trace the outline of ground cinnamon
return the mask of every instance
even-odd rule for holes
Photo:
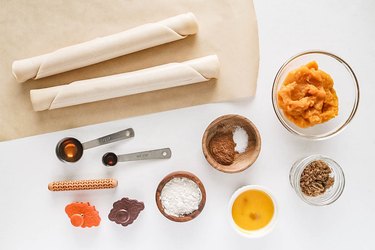
[[[235,154],[235,147],[236,145],[233,139],[233,137],[232,133],[217,133],[211,140],[209,144],[209,149],[214,159],[219,163],[225,165],[229,165],[233,163]]]

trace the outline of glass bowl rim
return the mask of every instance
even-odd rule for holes
[[[338,56],[332,53],[326,51],[318,50],[309,50],[307,51],[301,52],[289,58],[279,69],[274,79],[272,87],[272,91],[271,96],[273,108],[276,115],[281,124],[290,132],[295,135],[308,139],[315,140],[322,140],[330,138],[342,131],[350,122],[353,118],[357,111],[359,103],[360,96],[360,92],[358,80],[353,70],[348,63]],[[336,129],[330,132],[320,135],[308,135],[297,131],[287,124],[278,107],[277,102],[275,96],[277,89],[277,83],[280,79],[281,74],[290,63],[294,60],[298,58],[310,54],[319,54],[331,57],[340,63],[344,66],[351,76],[355,86],[355,99],[353,107],[349,116],[346,120],[342,125]]]
[[[313,154],[302,158],[297,161],[292,167],[289,174],[290,182],[292,177],[291,172],[293,168],[296,168],[296,183],[299,183],[300,178],[303,171],[307,166],[307,165],[316,160],[322,160],[329,163],[328,164],[332,170],[333,167],[338,173],[340,177],[341,174],[341,184],[335,198],[329,202],[319,203],[314,202],[308,199],[303,193],[299,185],[295,186],[291,183],[294,190],[299,197],[305,202],[310,205],[317,206],[326,206],[331,204],[338,200],[341,196],[345,188],[346,182],[345,178],[345,174],[340,164],[331,158],[325,155],[319,154]]]

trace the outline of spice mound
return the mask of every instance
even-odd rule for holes
[[[334,178],[331,175],[332,171],[328,164],[321,160],[317,160],[308,164],[301,174],[300,182],[300,186],[302,191],[305,195],[315,197],[324,194],[329,188],[333,186],[334,182]]]
[[[278,92],[278,105],[283,111],[285,116],[296,125],[302,128],[310,127],[322,123],[326,122],[338,115],[338,98],[333,87],[334,83],[330,75],[319,69],[317,62],[312,61],[289,73],[283,83],[283,85]]]
[[[248,135],[246,131],[241,127],[235,127],[233,131],[234,132],[230,131],[225,133],[218,133],[214,135],[209,144],[209,149],[214,159],[219,163],[223,165],[231,165],[234,161],[236,153],[241,153],[245,152],[248,146]]]
[[[163,188],[161,192],[160,199],[165,213],[172,216],[178,217],[182,217],[190,214],[197,210],[202,199],[202,193],[198,185],[192,180],[188,178],[184,177],[176,177],[167,182]]]
[[[235,155],[235,146],[236,146],[234,142],[232,133],[222,133],[220,134],[216,134],[211,140],[209,144],[209,147],[212,155],[217,162],[224,165],[229,165],[233,163]]]

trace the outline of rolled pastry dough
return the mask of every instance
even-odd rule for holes
[[[64,85],[30,91],[30,96],[34,111],[48,110],[92,102],[134,94],[174,87],[200,82],[207,81],[213,78],[218,78],[219,72],[219,61],[217,55],[212,55],[178,63],[171,63],[136,71],[103,77],[77,81]]]
[[[23,82],[29,79],[37,79],[79,68],[145,49],[181,39],[196,33],[198,29],[198,25],[195,16],[191,13],[181,14],[155,23],[150,23],[143,25],[115,34],[98,38],[90,41],[59,49],[50,53],[22,60],[14,61],[12,67],[13,74],[18,82]]]

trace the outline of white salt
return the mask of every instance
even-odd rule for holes
[[[233,139],[236,145],[235,147],[235,151],[239,152],[237,153],[241,153],[245,152],[248,146],[248,135],[246,131],[241,127],[238,127],[238,126],[234,129],[233,134]]]
[[[163,207],[166,214],[171,215],[177,217],[181,217],[190,214],[198,209],[200,203],[202,198],[202,194],[200,189],[198,185],[193,181],[187,178],[183,177],[176,177],[167,182],[163,188],[161,192],[160,199]]]

